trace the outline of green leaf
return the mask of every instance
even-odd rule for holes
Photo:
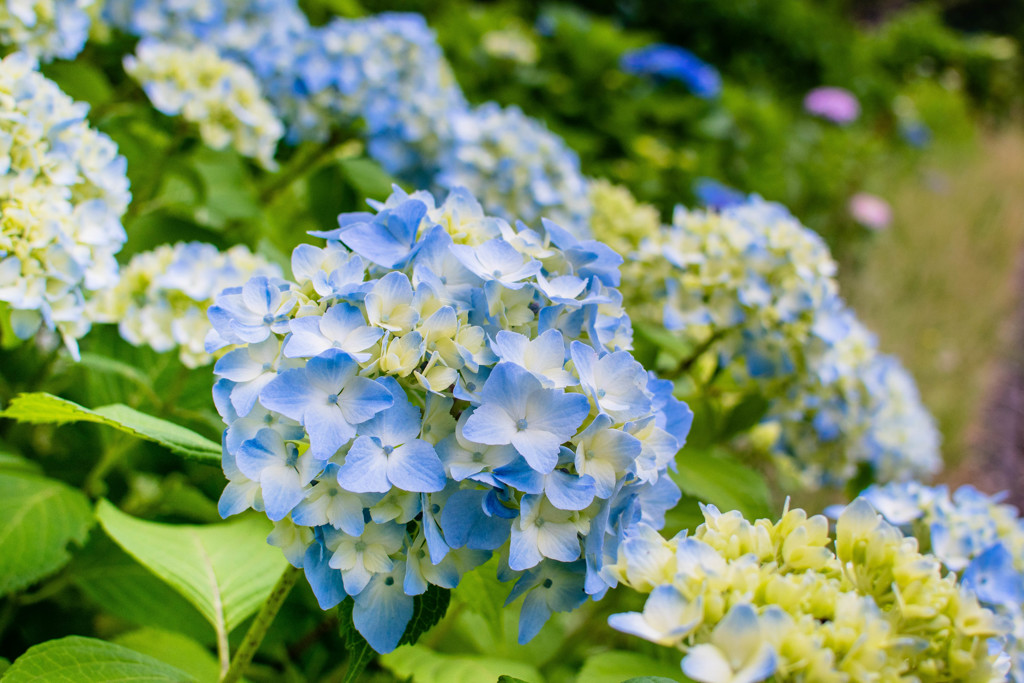
[[[499,676],[497,683],[530,683],[522,679],[506,675],[501,675],[503,676]]]
[[[339,606],[339,633],[342,639],[348,658],[347,670],[342,683],[352,683],[358,680],[364,669],[376,654],[372,648],[355,627],[352,614],[354,603],[353,598],[347,597]]]
[[[637,676],[679,683],[690,680],[681,673],[678,661],[674,662],[661,661],[639,653],[620,651],[606,651],[588,658],[585,662],[576,679],[578,683],[621,683],[628,680],[637,680]]]
[[[71,401],[46,393],[22,393],[14,398],[0,416],[33,424],[63,424],[77,422],[88,422],[102,424],[143,439],[157,443],[184,457],[219,466],[221,459],[221,445],[179,425],[137,411],[125,405],[115,404],[91,410]]]
[[[41,467],[36,463],[18,455],[7,452],[0,452],[0,472],[11,472],[25,474],[30,474],[43,475]]]
[[[774,509],[769,488],[763,476],[755,470],[738,461],[725,450],[720,448],[703,451],[687,447],[682,450],[676,459],[678,471],[670,475],[683,492],[705,503],[712,503],[723,511],[739,510],[749,518],[771,517]]]
[[[421,635],[438,623],[447,611],[451,597],[451,590],[430,585],[425,593],[414,597],[414,612],[398,645],[415,644]],[[356,629],[352,617],[353,601],[350,596],[344,600],[339,607],[339,630],[349,655],[349,663],[344,681],[346,683],[357,680],[359,675],[376,653]]]
[[[70,636],[61,639],[44,642],[32,647],[16,660],[3,676],[4,683],[107,683],[111,681],[122,683],[158,683],[163,682],[178,683],[196,681],[193,677],[183,671],[151,657],[121,646],[95,639],[76,636]]]
[[[207,644],[216,643],[216,635],[213,628],[194,606],[173,588],[136,561],[101,531],[97,531],[83,550],[75,556],[67,570],[73,582],[88,598],[109,615],[132,624],[180,632]]]
[[[7,472],[0,474],[0,595],[21,589],[63,567],[71,559],[68,544],[82,545],[86,540],[93,518],[88,499],[80,492],[58,481],[27,473]]]
[[[87,102],[93,106],[101,105],[110,101],[114,95],[114,90],[106,76],[98,67],[84,60],[78,60],[73,62],[59,61],[44,65],[42,70],[48,78],[55,81],[66,94],[75,100]]]
[[[451,591],[434,585],[429,585],[426,592],[414,598],[414,608],[413,615],[401,639],[398,644],[415,644],[419,637],[435,625],[444,617],[450,604],[451,596]]]
[[[83,352],[78,363],[79,367],[98,372],[118,376],[130,381],[147,391],[148,394],[152,394],[151,379],[140,370],[134,366],[107,356],[93,353]]]
[[[631,678],[622,683],[677,683],[676,679],[659,676],[642,676]]]
[[[353,187],[365,197],[375,199],[382,200],[389,196],[392,191],[391,185],[396,181],[374,161],[366,158],[347,158],[338,162],[344,173]]]
[[[260,216],[260,206],[252,181],[245,164],[240,155],[229,150],[223,151],[215,151],[207,147],[200,147],[189,160],[191,166],[201,180],[204,200],[201,206],[195,207],[193,215],[198,223],[219,229],[232,220],[251,220]]]
[[[423,645],[406,645],[380,657],[380,663],[400,679],[410,679],[414,683],[473,683],[498,680],[525,681],[532,683],[542,683],[543,679],[540,672],[534,667],[523,662],[501,659],[486,655],[456,655],[439,653]]]
[[[143,628],[117,636],[113,642],[176,667],[201,683],[216,683],[220,675],[220,666],[215,656],[206,648],[190,638],[178,633],[149,628]]]
[[[265,543],[270,524],[263,517],[253,516],[222,524],[200,526],[163,524],[139,520],[123,513],[106,500],[97,504],[97,517],[106,532],[129,554],[185,597],[214,626],[219,638],[223,638],[257,610],[270,594],[287,562],[279,550]]]
[[[726,441],[734,436],[746,431],[758,424],[765,414],[770,406],[767,400],[758,394],[753,394],[746,397],[729,412],[725,418],[723,427],[719,437],[720,442]]]

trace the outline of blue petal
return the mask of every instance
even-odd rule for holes
[[[342,601],[347,595],[344,589],[341,571],[330,568],[328,564],[331,554],[319,543],[315,543],[306,550],[303,566],[307,580],[322,610],[331,609]]]
[[[374,576],[366,587],[354,599],[353,622],[357,630],[378,653],[385,654],[394,650],[397,646],[413,614],[413,598],[403,593],[404,575],[404,564],[398,564],[395,571],[390,574],[379,574]]]
[[[478,550],[494,550],[502,546],[509,536],[511,525],[510,519],[487,515],[483,508],[483,502],[488,492],[480,490],[459,490],[451,495],[441,511],[440,523],[447,543],[454,548],[467,547]]]
[[[344,489],[357,493],[387,493],[391,488],[391,484],[388,478],[388,458],[381,447],[372,438],[365,436],[359,436],[353,443],[345,458],[345,463],[339,468],[337,476],[338,482]]]
[[[406,491],[419,492],[436,492],[444,488],[447,480],[444,468],[433,446],[427,442],[419,439],[415,439],[396,449],[387,457],[387,477],[395,486]]]

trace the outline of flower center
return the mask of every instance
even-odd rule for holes
[[[328,404],[332,404],[336,405],[338,403],[339,399],[339,398],[338,394],[332,394],[328,395],[327,400]]]
[[[516,426],[517,430],[522,431],[528,429],[528,423],[525,418],[521,418],[516,422]]]
[[[264,324],[269,324],[273,323],[275,319],[274,315],[267,313],[269,314],[267,314],[263,316],[263,320]]]
[[[389,576],[384,580],[385,586],[389,586],[393,585],[395,581],[393,577]]]
[[[473,453],[472,454],[472,460],[476,463],[480,463],[484,461],[484,454],[478,451]]]
[[[553,581],[549,578],[544,580],[543,584],[542,584],[544,588],[551,588],[553,584]]]
[[[384,451],[385,455],[391,455],[394,450],[394,447],[390,445],[385,445],[387,446],[383,446],[382,450]]]

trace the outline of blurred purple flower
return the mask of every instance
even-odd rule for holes
[[[889,227],[892,221],[892,209],[887,201],[877,196],[866,193],[857,193],[851,197],[848,205],[849,211],[854,220],[865,227],[874,230],[883,230]]]
[[[812,90],[804,97],[804,107],[807,112],[838,124],[848,124],[857,119],[860,113],[860,104],[856,97],[848,90],[836,87],[820,87]]]
[[[740,191],[711,178],[703,177],[694,180],[693,192],[701,204],[710,208],[721,209],[731,206],[742,204],[747,201],[747,195]]]
[[[659,78],[676,80],[682,82],[696,95],[703,98],[714,98],[721,92],[721,79],[718,71],[684,48],[672,45],[658,43],[625,53],[620,60],[620,68],[628,74],[652,76]]]

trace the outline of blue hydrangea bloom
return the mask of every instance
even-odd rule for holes
[[[679,81],[684,84],[696,95],[703,98],[714,98],[721,92],[721,79],[717,70],[700,59],[690,51],[678,46],[666,44],[652,44],[623,54],[620,60],[620,67],[626,73]]]
[[[503,580],[516,580],[511,599],[525,593],[520,640],[532,638],[554,611],[574,609],[590,596],[600,597],[615,581],[604,569],[619,539],[639,524],[660,524],[681,493],[665,472],[685,440],[693,414],[671,395],[670,384],[652,377],[628,353],[631,327],[615,288],[621,258],[599,243],[580,239],[554,222],[542,221],[539,230],[488,215],[466,189],[456,189],[440,204],[427,192],[396,192],[372,212],[341,215],[338,228],[320,233],[327,246],[302,245],[292,254],[293,280],[259,276],[221,293],[209,311],[211,351],[222,348],[213,395],[225,420],[224,469],[229,482],[219,508],[226,516],[250,508],[264,511],[277,525],[269,541],[281,546],[290,562],[302,567],[321,606],[328,608],[351,595],[355,626],[378,652],[394,650],[412,613],[413,598],[431,585],[452,589],[463,574],[499,553]]]

